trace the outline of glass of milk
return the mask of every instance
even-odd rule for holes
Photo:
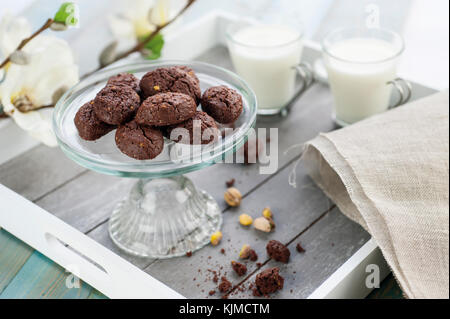
[[[288,104],[297,92],[296,79],[302,52],[302,33],[289,27],[280,25],[251,25],[243,23],[237,23],[230,26],[227,31],[227,43],[234,67],[237,73],[247,81],[256,94],[258,102],[258,114],[276,114],[281,112]]]
[[[404,103],[409,99],[411,92],[409,84],[404,80],[396,77],[396,68],[400,56],[404,49],[404,44],[400,35],[387,30],[376,28],[348,28],[333,31],[326,35],[322,43],[324,60],[328,75],[328,79],[335,102],[335,120],[338,125],[344,126],[385,111],[390,107],[391,94],[394,87],[397,91],[400,97],[395,106]]]

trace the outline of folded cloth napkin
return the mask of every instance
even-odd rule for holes
[[[306,144],[303,160],[309,171],[311,177],[344,214],[364,227],[374,237],[406,296],[410,298],[449,298],[449,92],[445,91],[416,101],[336,131],[320,135]]]

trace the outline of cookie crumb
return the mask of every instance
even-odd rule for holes
[[[282,289],[284,284],[284,278],[279,275],[279,270],[278,266],[273,268],[270,268],[263,271],[256,276],[255,283],[255,287],[253,291],[254,296],[266,296],[271,293],[275,292]]]
[[[300,253],[304,253],[305,251],[306,250],[302,247],[300,243],[297,243],[296,248],[296,250]]]
[[[252,249],[249,252],[249,259],[252,261],[256,261],[258,258],[258,256],[256,252]]]
[[[209,296],[213,296],[216,292],[215,290],[210,290],[212,291],[209,291],[208,295],[209,293]]]
[[[212,273],[213,277],[212,280],[215,284],[216,283],[219,281],[219,275],[217,271],[210,269],[208,269],[208,272]]]
[[[231,264],[233,269],[239,277],[243,275],[247,272],[247,268],[244,264],[234,261],[232,261]]]
[[[220,292],[225,293],[229,291],[231,289],[232,285],[230,281],[224,276],[221,278],[221,282],[218,287],[218,288]]]
[[[290,253],[289,249],[284,245],[280,242],[275,240],[270,240],[267,245],[266,248],[268,256],[276,261],[286,263],[289,261]]]
[[[229,187],[233,187],[235,183],[235,179],[233,178],[227,181],[226,180],[226,185],[229,189]]]

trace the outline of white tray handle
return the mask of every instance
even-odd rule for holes
[[[379,283],[386,278],[390,271],[390,269],[374,239],[372,238],[367,242],[341,266],[307,298],[310,299],[357,299],[364,298],[375,288],[366,286],[366,279],[369,274],[367,266],[375,264],[378,270]]]
[[[95,241],[9,189],[0,184],[0,226],[63,267],[73,272],[80,278],[110,298],[185,298],[173,290],[115,254]]]

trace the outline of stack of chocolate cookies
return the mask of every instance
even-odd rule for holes
[[[93,141],[116,129],[115,142],[120,151],[130,157],[140,160],[153,159],[162,152],[164,145],[164,137],[180,143],[199,144],[207,144],[215,141],[219,134],[216,122],[222,124],[230,124],[237,120],[243,109],[242,96],[234,90],[225,86],[211,87],[201,94],[199,79],[191,68],[184,65],[164,68],[159,68],[145,74],[140,81],[133,74],[121,73],[110,78],[104,88],[97,93],[95,99],[81,106],[75,117],[74,121],[80,136],[83,140]],[[202,110],[198,109],[199,102]]]

